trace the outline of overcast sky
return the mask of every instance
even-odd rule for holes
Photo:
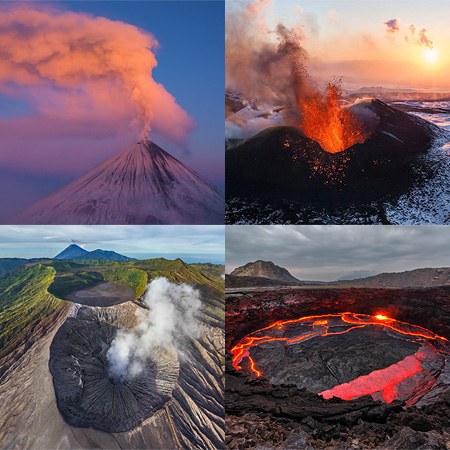
[[[299,279],[331,281],[356,271],[367,271],[375,273],[404,271],[417,268],[450,266],[450,227],[440,226],[310,226],[228,226],[226,230],[226,272],[230,273],[233,269],[246,263],[260,259],[269,260],[287,269]]]
[[[140,259],[151,257],[183,258],[186,262],[205,261],[217,263],[224,263],[224,226],[172,226],[168,225],[160,226],[101,226],[97,225],[91,226],[82,225],[76,226],[0,226],[0,257],[21,257],[25,258],[42,257],[53,257],[72,243],[77,243],[89,251],[99,248],[105,250],[111,250],[122,254]]]

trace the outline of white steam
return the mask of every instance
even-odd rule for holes
[[[143,369],[148,358],[156,347],[162,346],[166,347],[171,344],[179,348],[186,337],[197,337],[199,332],[195,316],[199,309],[201,304],[199,291],[184,283],[179,285],[172,283],[162,276],[151,281],[144,298],[144,303],[150,310],[139,311],[140,321],[137,327],[128,331],[119,330],[107,354],[110,375],[115,379],[120,381],[138,375]]]

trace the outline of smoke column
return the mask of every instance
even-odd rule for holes
[[[268,30],[262,16],[265,8],[270,2],[261,0],[249,4],[245,9],[234,14],[227,20],[226,37],[226,81],[227,87],[236,89],[247,98],[255,100],[263,104],[283,106],[297,110],[296,100],[299,95],[305,95],[314,90],[304,65],[307,55],[302,46],[303,35],[299,28],[288,29],[280,23],[275,30]]]
[[[343,106],[342,90],[338,81],[330,82],[324,90],[320,88],[310,75],[306,64],[307,54],[303,46],[304,37],[299,27],[288,28],[281,23],[273,30],[268,29],[263,19],[264,8],[269,2],[260,0],[250,4],[241,12],[235,13],[227,20],[226,41],[226,75],[227,87],[235,89],[247,99],[259,102],[263,105],[283,107],[283,122],[287,125],[298,126],[306,136],[318,142],[324,150],[334,153],[342,151],[355,144],[363,142],[366,138],[362,125],[354,115]]]
[[[141,314],[139,325],[130,331],[119,331],[107,353],[110,373],[115,379],[121,381],[138,375],[142,370],[146,360],[154,348],[160,346],[167,347],[168,343],[180,348],[186,337],[197,337],[199,331],[195,318],[201,304],[199,291],[184,283],[179,285],[172,283],[162,276],[151,281],[144,298],[144,303],[149,309]]]
[[[0,56],[2,61],[0,69],[0,91],[14,86],[28,89],[36,99],[39,95],[39,89],[56,88],[64,102],[70,118],[69,109],[78,103],[81,95],[87,98],[86,104],[107,104],[112,93],[121,92],[124,104],[131,103],[135,111],[135,121],[145,138],[153,126],[166,135],[180,141],[184,140],[193,126],[192,120],[166,89],[152,78],[152,71],[158,65],[154,52],[158,45],[156,38],[149,33],[129,24],[91,15],[21,5],[0,10]],[[47,102],[42,98],[37,100],[44,109]],[[117,109],[123,109],[124,105],[117,103]]]

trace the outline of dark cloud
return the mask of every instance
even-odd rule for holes
[[[257,259],[270,260],[279,265],[287,268],[296,276],[304,280],[333,280],[350,273],[362,270],[373,272],[396,272],[424,267],[433,267],[450,266],[450,253],[447,248],[450,237],[450,228],[442,226],[429,226],[423,227],[407,226],[228,226],[226,232],[226,252],[227,274],[236,267]]]
[[[398,19],[396,18],[395,18],[383,23],[387,26],[386,27],[387,32],[391,33],[395,33],[399,31],[400,29],[400,24]]]

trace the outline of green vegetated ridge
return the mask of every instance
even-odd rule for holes
[[[0,280],[0,358],[6,355],[18,340],[23,341],[24,337],[28,336],[41,321],[62,306],[63,302],[53,296],[47,289],[53,281],[55,274],[55,268],[37,264],[17,270]]]
[[[172,260],[160,258],[146,260],[125,262],[117,262],[94,260],[84,261],[76,260],[64,261],[48,260],[37,263],[29,263],[3,276],[0,280],[0,357],[7,354],[16,342],[23,342],[33,331],[40,322],[66,303],[63,299],[72,292],[107,281],[130,286],[135,291],[135,299],[140,298],[145,292],[148,282],[158,277],[165,277],[170,281],[176,283],[185,283],[193,286],[201,291],[203,304],[202,317],[217,327],[223,325],[224,317],[224,281],[220,275],[224,270],[223,266],[204,264],[187,264],[180,259]]]
[[[220,326],[224,319],[224,282],[220,275],[224,273],[224,267],[220,265],[208,264],[188,264],[180,259],[170,260],[163,258],[156,258],[145,260],[138,260],[127,262],[118,262],[98,260],[78,260],[51,262],[52,266],[58,271],[55,280],[49,291],[63,299],[71,292],[85,288],[91,287],[100,282],[108,281],[114,283],[127,285],[135,291],[135,299],[140,298],[145,292],[148,283],[153,279],[163,276],[173,283],[184,283],[194,286],[202,292],[203,312],[215,325]]]
[[[20,258],[1,258],[0,261],[0,276],[1,276],[18,268],[24,265],[28,262],[28,260]]]
[[[89,271],[78,271],[74,273],[69,272],[60,274],[55,278],[53,283],[49,287],[49,292],[57,297],[64,299],[69,294],[75,291],[95,286],[95,285],[104,281],[103,275],[99,272]]]
[[[148,281],[148,277],[147,273],[143,270],[137,268],[131,267],[123,267],[121,268],[107,270],[104,272],[104,276],[105,280],[118,284],[124,284],[130,286],[134,290],[135,294],[135,299],[140,298],[145,292]]]

